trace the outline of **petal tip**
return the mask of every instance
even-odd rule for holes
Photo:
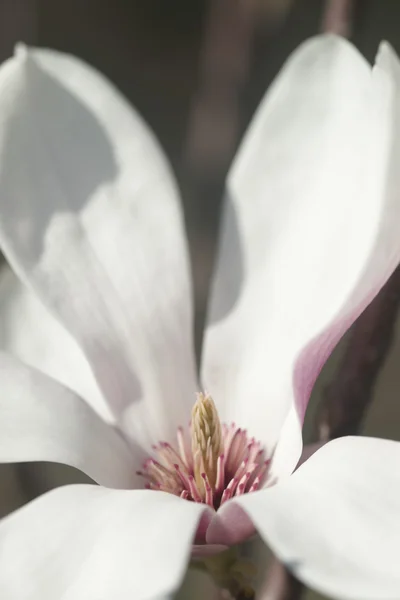
[[[386,40],[382,40],[379,45],[375,60],[375,67],[379,67],[385,69],[390,68],[393,63],[399,65],[399,59],[392,45]]]
[[[22,42],[19,42],[15,45],[14,50],[14,57],[21,63],[25,63],[28,58],[29,51],[27,45]]]
[[[289,58],[289,63],[294,60],[298,64],[308,67],[318,65],[325,70],[334,68],[338,69],[346,67],[347,68],[358,69],[362,68],[366,70],[370,71],[370,65],[356,47],[347,39],[335,33],[322,33],[308,39],[301,43]]]
[[[321,33],[310,38],[302,43],[299,47],[308,48],[313,50],[318,49],[323,49],[331,51],[335,51],[339,49],[343,49],[346,51],[350,50],[351,52],[355,52],[361,55],[355,47],[349,40],[342,36],[331,32]]]

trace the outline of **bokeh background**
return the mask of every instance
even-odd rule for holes
[[[174,168],[182,194],[192,259],[195,286],[197,347],[199,352],[210,275],[215,250],[224,180],[234,152],[261,98],[288,55],[300,42],[322,30],[335,30],[347,35],[371,62],[380,40],[386,38],[400,53],[400,1],[389,0],[208,0],[0,0],[0,61],[9,57],[18,41],[73,53],[100,69],[123,91],[155,131]],[[339,345],[325,367],[315,387],[305,426],[305,437],[310,442],[344,433],[352,432],[400,440],[400,322],[396,321],[400,292],[399,276],[397,272],[380,299]],[[84,479],[75,471],[62,466],[21,464],[16,466],[0,465],[0,516],[6,514],[51,487]],[[287,581],[280,598],[322,598]],[[350,406],[351,417],[345,417],[342,411]]]

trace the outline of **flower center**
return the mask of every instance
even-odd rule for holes
[[[217,410],[211,397],[207,394],[199,393],[192,411],[192,420],[187,429],[178,427],[175,447],[167,442],[162,442],[152,447],[158,459],[150,457],[143,463],[143,470],[137,473],[146,479],[145,488],[166,491],[188,500],[207,504],[216,509],[232,497],[258,490],[268,477],[270,460],[266,459],[265,452],[261,444],[248,436],[247,431],[239,428],[233,423],[229,426],[220,422]]]

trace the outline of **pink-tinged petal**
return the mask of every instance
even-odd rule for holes
[[[147,600],[167,597],[178,589],[190,557],[191,544],[198,521],[205,508],[201,505],[184,501],[170,494],[147,491],[112,490],[90,485],[62,487],[46,494],[0,522],[0,596],[9,600],[42,600],[46,598],[72,600],[124,599]]]
[[[85,357],[75,341],[32,292],[20,282],[11,269],[4,267],[0,272],[0,349],[15,356],[27,364],[38,369],[73,390],[88,402],[99,414],[103,418],[109,422],[113,422],[113,416],[110,409],[99,390]]]
[[[240,505],[230,501],[220,509],[214,516],[206,532],[206,539],[209,544],[224,544],[228,546],[240,543],[247,539],[257,532],[252,521]]]
[[[287,475],[291,473],[300,459],[303,451],[302,428],[302,420],[295,402],[295,398],[292,398],[292,403],[280,430],[278,441],[274,449],[270,469],[271,477],[276,481],[283,475]]]
[[[301,581],[329,596],[343,600],[398,600],[400,587],[400,572],[398,566],[398,552],[400,541],[400,521],[399,517],[400,495],[400,443],[381,439],[348,437],[329,442],[319,450],[292,475],[273,487],[232,500],[246,511],[264,540]]]
[[[102,485],[119,488],[131,488],[142,483],[135,473],[135,465],[140,459],[140,455],[127,445],[119,433],[106,423],[76,394],[38,371],[26,366],[10,356],[0,353],[0,462],[22,462],[41,461],[60,462],[78,468]]]
[[[309,444],[303,447],[303,450],[301,456],[297,465],[296,464],[296,469],[298,468],[304,463],[319,450],[324,446],[326,442],[314,442],[316,443]]]
[[[224,544],[228,546],[240,543],[253,536],[256,532],[253,522],[243,508],[232,500],[227,503],[223,510],[221,509],[213,515],[211,520],[206,524],[206,541],[210,544]],[[307,460],[318,450],[322,447],[323,443],[317,443],[306,445],[303,450],[298,466]]]
[[[397,75],[379,60],[374,72],[353,46],[343,39],[326,34],[304,43],[288,61],[263,101],[245,138],[229,175],[221,244],[212,294],[203,359],[203,381],[216,402],[223,420],[234,420],[271,448],[276,447],[273,470],[277,476],[293,471],[301,452],[301,426],[312,387],[322,365],[341,336],[380,289],[399,262],[400,256],[400,215],[398,127]]]
[[[142,120],[106,79],[79,59],[57,52],[22,48],[0,69],[0,235],[2,248],[16,272],[35,292],[78,342],[85,354],[100,387],[120,425],[131,436],[146,445],[153,441],[172,437],[178,424],[187,422],[196,389],[192,335],[192,309],[189,265],[182,213],[175,184],[160,148]]]
[[[199,522],[194,541],[194,545],[201,545],[206,543],[206,533],[209,526],[213,518],[213,511],[206,511],[202,516]]]

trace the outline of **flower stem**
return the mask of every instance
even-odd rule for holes
[[[255,590],[252,582],[256,574],[256,568],[251,561],[246,559],[241,556],[239,547],[235,546],[223,552],[210,557],[205,558],[200,561],[195,561],[191,563],[195,568],[207,571],[221,591],[221,600],[253,600],[255,597]]]

